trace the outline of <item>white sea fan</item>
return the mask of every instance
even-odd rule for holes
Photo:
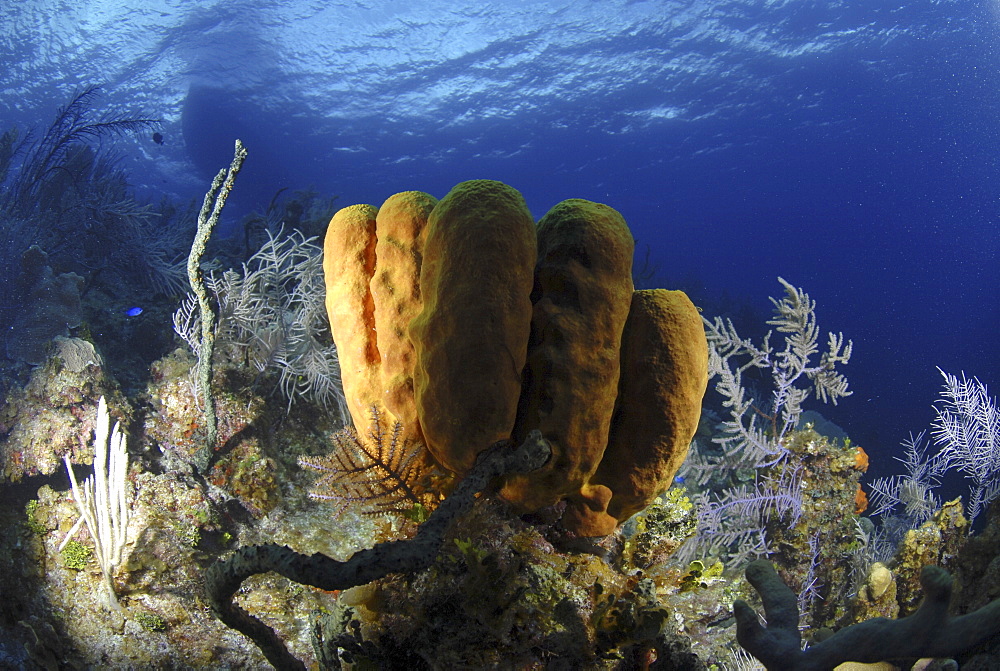
[[[774,307],[774,316],[767,323],[785,335],[783,349],[777,351],[771,343],[771,330],[766,334],[760,346],[739,336],[731,321],[716,317],[714,321],[704,320],[709,346],[709,374],[719,378],[715,388],[724,398],[723,405],[729,409],[729,419],[724,421],[722,434],[712,440],[722,446],[727,466],[756,468],[776,464],[788,454],[781,442],[788,431],[795,427],[802,410],[801,405],[813,392],[824,402],[836,403],[840,398],[850,395],[846,379],[837,369],[837,365],[848,363],[852,350],[852,341],[844,342],[843,334],[829,333],[826,350],[815,360],[820,351],[818,344],[819,334],[815,313],[815,304],[805,292],[778,277],[787,294],[783,299],[770,299]],[[773,386],[770,400],[764,406],[748,391],[742,375],[750,369],[769,370]]]
[[[938,469],[941,473],[954,467],[971,480],[971,494],[968,506],[970,521],[974,521],[990,502],[1000,496],[1000,412],[995,398],[989,396],[987,386],[974,377],[968,380],[963,371],[961,379],[938,368],[945,380],[945,385],[935,409],[937,416],[933,424],[932,435],[936,444],[940,447]]]
[[[267,231],[268,241],[239,269],[208,275],[206,285],[218,305],[215,356],[250,365],[263,373],[274,371],[277,375],[276,386],[286,398],[289,408],[299,398],[307,398],[347,418],[347,412],[340,381],[339,364],[327,321],[324,303],[325,291],[322,274],[321,249],[309,238],[296,230],[287,235],[280,229],[275,235]],[[197,354],[200,340],[200,322],[194,294],[189,294],[174,315],[174,329]]]
[[[772,326],[759,345],[740,336],[729,319],[704,320],[709,347],[709,375],[717,379],[715,386],[729,415],[721,422],[712,442],[719,446],[713,455],[707,446],[698,445],[681,473],[703,488],[713,479],[727,484],[721,491],[704,490],[691,496],[698,510],[698,532],[675,557],[681,560],[696,553],[725,556],[733,565],[772,552],[766,532],[768,522],[779,518],[795,524],[802,512],[801,467],[792,461],[785,445],[787,434],[797,426],[804,402],[814,393],[823,401],[832,403],[851,394],[846,380],[836,367],[850,360],[852,344],[840,334],[829,333],[825,352],[820,349],[815,304],[805,292],[779,277],[786,294],[781,300],[771,298],[775,313],[767,323]],[[756,390],[747,379],[755,369],[766,379]],[[771,342],[775,331],[785,335],[782,349]]]
[[[905,449],[903,458],[894,457],[905,465],[906,474],[877,478],[871,485],[872,495],[870,499],[869,514],[883,516],[894,511],[897,506],[903,505],[902,515],[909,528],[917,528],[931,517],[940,506],[940,499],[932,492],[940,483],[941,467],[944,463],[939,459],[928,458],[927,444],[924,440],[926,432],[921,432],[915,436],[911,435],[903,444]]]

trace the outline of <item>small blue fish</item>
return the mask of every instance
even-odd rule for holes
[[[677,475],[674,479],[675,484],[679,485],[683,485],[685,481],[685,479],[683,476]]]
[[[124,311],[124,314],[129,317],[135,317],[140,315],[143,313],[143,309],[140,307],[133,307]]]

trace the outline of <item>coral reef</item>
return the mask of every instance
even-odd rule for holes
[[[961,499],[957,499],[943,505],[927,522],[907,532],[899,544],[892,566],[896,569],[897,599],[902,615],[909,615],[917,609],[921,598],[920,581],[920,570],[926,566],[939,566],[950,568],[968,537],[970,525],[964,516]]]
[[[49,356],[42,365],[34,369],[24,389],[14,389],[0,401],[0,463],[3,479],[19,483],[24,477],[53,474],[59,467],[64,456],[69,456],[74,463],[85,464],[93,462],[93,453],[89,446],[89,434],[93,430],[98,400],[102,395],[112,399],[112,405],[119,413],[128,407],[107,371],[103,360],[90,343],[79,339],[59,337],[53,341]]]
[[[76,273],[61,273],[57,275],[48,264],[48,255],[36,245],[32,245],[21,257],[21,271],[17,282],[22,305],[33,307],[18,311],[9,329],[5,329],[6,355],[13,360],[36,365],[44,362],[47,343],[58,336],[69,336],[69,329],[79,326],[83,319],[80,294],[84,284],[84,278]]]
[[[211,543],[191,543],[197,529],[204,538],[213,535],[212,505],[193,483],[183,483],[174,475],[131,472],[138,494],[132,508],[123,560],[112,579],[123,610],[108,610],[102,588],[102,571],[93,558],[80,557],[82,564],[74,562],[57,550],[77,515],[73,501],[46,485],[37,490],[34,518],[41,531],[29,531],[8,519],[7,492],[0,522],[5,531],[1,541],[3,553],[0,589],[5,598],[0,624],[7,662],[13,662],[16,668],[53,668],[74,662],[107,668],[151,668],[163,663],[165,654],[175,663],[197,667],[213,666],[223,659],[225,664],[250,667],[261,664],[259,654],[246,651],[237,636],[195,605],[200,597],[202,573],[198,558]],[[156,632],[148,632],[148,616],[158,617],[165,625]],[[222,655],[209,641],[213,640],[227,651]],[[83,535],[81,544],[91,542]]]
[[[899,605],[897,601],[897,593],[895,576],[892,571],[880,562],[875,562],[871,567],[864,583],[852,603],[853,619],[858,622],[877,617],[883,617],[893,619],[899,615]]]
[[[681,551],[685,561],[699,554],[725,554],[732,566],[774,552],[776,545],[765,527],[765,520],[782,520],[771,527],[796,526],[803,514],[803,492],[836,489],[834,501],[843,502],[846,485],[851,507],[836,507],[849,519],[857,506],[858,476],[844,480],[824,477],[835,464],[837,474],[850,474],[865,465],[855,449],[848,448],[846,438],[843,451],[805,425],[805,434],[795,436],[805,401],[811,394],[832,402],[850,394],[846,379],[835,367],[850,360],[851,343],[845,346],[842,334],[829,333],[827,350],[817,360],[819,334],[814,303],[807,294],[779,277],[787,295],[781,299],[770,298],[774,307],[773,319],[766,322],[785,335],[782,350],[771,344],[772,331],[768,331],[760,345],[740,336],[730,320],[705,320],[709,344],[709,371],[721,400],[720,414],[706,410],[706,425],[723,414],[728,417],[697,440],[681,472],[700,512],[697,538]]]
[[[275,571],[294,581],[328,590],[339,590],[368,583],[391,573],[412,573],[423,569],[433,562],[451,522],[466,511],[491,481],[507,473],[528,471],[537,468],[550,458],[551,449],[539,432],[532,432],[521,445],[515,447],[508,441],[500,441],[478,455],[473,467],[448,498],[444,500],[421,526],[412,539],[381,543],[369,550],[360,550],[343,563],[321,554],[301,555],[286,547],[271,545],[242,547],[231,557],[213,564],[206,576],[206,589],[209,603],[217,617],[254,640],[271,662],[279,668],[304,668],[289,652],[274,631],[231,601],[242,582],[254,574]]]
[[[784,468],[800,470],[800,514],[796,520],[770,518],[762,520],[768,539],[775,551],[767,556],[775,565],[782,578],[799,592],[799,604],[802,620],[815,630],[838,621],[843,617],[847,598],[852,588],[852,550],[856,542],[856,495],[863,472],[858,468],[857,448],[830,440],[807,428],[788,434],[786,442],[790,457]]]
[[[297,425],[304,421],[309,423],[309,431],[321,433],[305,443],[327,447],[321,432],[340,427],[336,417],[327,417],[312,407],[294,411],[285,424],[286,435],[278,437],[272,429],[283,417],[282,409],[270,404],[254,387],[253,371],[227,364],[216,368],[213,383],[217,391],[218,438],[220,445],[212,454],[209,468],[203,473],[208,482],[239,501],[250,515],[260,519],[283,500],[281,483],[299,455],[289,452],[289,446],[302,441]],[[197,364],[192,355],[184,349],[179,349],[154,364],[145,398],[150,410],[144,416],[143,437],[150,449],[167,468],[183,472],[193,471],[204,444],[205,427],[192,379]]]
[[[121,302],[163,300],[181,290],[183,278],[182,254],[188,241],[186,222],[173,216],[175,210],[165,203],[154,205],[137,202],[111,148],[113,138],[142,133],[157,127],[159,122],[143,115],[119,111],[99,113],[93,108],[100,90],[93,86],[78,93],[68,104],[59,109],[53,122],[40,133],[12,128],[0,135],[0,258],[0,291],[6,304],[0,311],[0,331],[6,345],[0,355],[18,365],[37,365],[44,357],[44,344],[49,338],[88,322],[108,307],[81,303],[81,294],[106,294]],[[104,334],[107,341],[114,341],[118,335]]]
[[[25,665],[71,660],[106,668],[153,667],[167,657],[179,665],[259,668],[264,662],[259,652],[200,608],[205,565],[237,542],[284,542],[342,557],[374,534],[378,526],[348,510],[336,522],[347,525],[331,538],[329,510],[309,509],[296,457],[328,448],[325,435],[338,427],[314,406],[297,407],[289,414],[253,393],[252,371],[217,368],[221,446],[212,470],[203,478],[193,475],[190,460],[200,444],[201,416],[191,382],[194,358],[183,348],[156,364],[145,398],[133,405],[119,392],[90,343],[69,339],[57,342],[52,358],[34,371],[28,387],[8,394],[0,414],[8,424],[1,445],[11,480],[0,491],[0,591],[4,596],[0,625],[3,653]],[[123,612],[106,611],[102,572],[91,552],[66,554],[58,550],[78,515],[66,475],[58,464],[61,454],[70,454],[75,465],[90,463],[97,398],[106,393],[111,411],[132,433],[128,442],[131,465],[126,485],[134,491],[121,563],[111,577]],[[265,604],[250,596],[255,612],[278,613],[276,626],[298,654],[309,657],[309,644],[299,645],[294,617],[305,619],[311,610],[334,607],[331,594],[291,588],[270,578],[250,583],[265,590]],[[91,535],[85,528],[75,537],[89,550]],[[150,632],[151,616],[163,621]],[[82,481],[84,466],[73,466]]]
[[[907,628],[940,606],[947,587],[935,577],[925,607],[917,610],[923,566],[937,564],[957,575],[955,615],[935,618],[949,637],[1000,593],[997,511],[986,512],[995,471],[986,451],[991,434],[955,434],[961,416],[989,417],[995,404],[973,381],[951,377],[934,435],[952,444],[950,466],[973,474],[973,507],[990,525],[972,538],[960,502],[938,504],[934,462],[913,439],[905,457],[908,473],[875,489],[872,508],[905,504],[896,536],[860,517],[859,483],[868,456],[835,427],[800,411],[809,394],[833,401],[849,393],[837,367],[848,359],[851,345],[835,334],[821,354],[812,300],[788,282],[770,323],[786,340],[777,347],[749,343],[726,322],[710,322],[711,353],[698,310],[680,291],[633,291],[628,272],[633,240],[617,211],[581,199],[561,202],[535,227],[517,191],[494,181],[463,182],[441,201],[421,192],[397,193],[380,206],[342,209],[327,231],[324,278],[310,234],[281,227],[317,220],[299,197],[245,222],[242,242],[215,240],[200,265],[211,302],[221,311],[210,385],[216,400],[218,438],[203,469],[206,427],[196,388],[196,358],[162,325],[176,305],[174,237],[191,229],[169,206],[141,206],[128,196],[122,176],[90,148],[75,148],[33,196],[32,221],[0,211],[0,232],[13,246],[0,254],[0,278],[25,279],[18,292],[84,277],[79,304],[36,298],[63,314],[43,336],[31,337],[30,315],[13,317],[38,354],[7,363],[0,384],[0,663],[15,667],[262,668],[268,662],[254,643],[213,616],[205,596],[206,572],[214,605],[227,619],[240,609],[257,617],[284,661],[314,668],[489,668],[673,669],[756,668],[746,655],[736,662],[732,602],[757,598],[735,569],[745,556],[769,554],[778,577],[755,582],[770,594],[778,578],[794,589],[764,603],[781,611],[749,648],[765,655],[795,648],[800,635],[822,654],[865,631],[893,631],[884,620],[851,627],[870,618],[916,614],[894,626]],[[102,395],[128,435],[127,518],[121,562],[107,571],[122,610],[107,608],[93,532],[85,528],[60,550],[78,515],[60,459],[67,455],[79,483],[90,473],[95,408]],[[489,479],[468,469],[494,437],[519,439],[541,427],[557,456],[533,475]],[[93,210],[100,229],[81,257],[46,243],[25,255],[42,224],[61,231],[83,206]],[[715,432],[672,484],[698,420],[709,355],[725,404],[702,417],[700,436]],[[327,321],[338,333],[354,427],[344,427]],[[998,650],[988,642],[968,650],[939,648],[967,668],[997,668]],[[192,297],[178,314],[179,331],[197,351],[201,341]],[[0,136],[0,178],[17,143],[16,133]],[[115,269],[101,243],[114,234],[116,258],[137,259]],[[267,392],[280,388],[286,397],[276,404]],[[159,290],[156,302],[130,301]],[[822,627],[841,630],[825,644]],[[143,285],[148,264],[159,279]],[[323,282],[332,289],[323,315]],[[82,189],[66,190],[70,172]],[[740,606],[741,630],[752,618]]]
[[[343,592],[337,610],[321,619],[317,637],[330,666],[343,662],[386,669],[477,668],[571,668],[602,669],[661,668],[694,671],[706,668],[676,629],[676,614],[667,603],[666,585],[637,573],[629,560],[612,563],[592,554],[560,552],[547,538],[551,530],[510,515],[510,507],[495,497],[484,497],[448,531],[448,542],[428,569],[411,576],[392,576]]]

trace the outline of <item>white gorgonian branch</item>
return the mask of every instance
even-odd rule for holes
[[[788,431],[796,426],[803,402],[814,392],[822,401],[836,404],[839,399],[851,394],[845,377],[835,369],[837,365],[849,363],[853,343],[844,341],[843,334],[829,333],[827,349],[814,361],[820,350],[818,345],[819,331],[815,314],[815,304],[805,292],[778,277],[787,294],[783,299],[770,299],[774,307],[774,316],[767,323],[785,335],[784,349],[778,351],[771,344],[772,330],[766,334],[761,347],[739,336],[731,321],[716,317],[714,321],[704,320],[709,347],[709,375],[718,378],[716,389],[724,398],[723,405],[730,410],[730,418],[723,423],[723,434],[713,440],[722,447],[728,461],[743,467],[760,467],[775,464],[787,454],[781,442]],[[747,392],[742,375],[750,369],[769,369],[773,388],[770,406],[762,409]],[[760,426],[759,419],[765,419],[771,426]]]
[[[963,372],[961,379],[938,368],[946,382],[936,409],[937,416],[932,425],[932,437],[939,447],[937,471],[942,472],[955,467],[972,481],[969,508],[970,522],[974,520],[985,507],[1000,494],[1000,415],[995,398],[989,396],[987,386],[974,377],[968,380]]]
[[[63,456],[72,487],[72,493],[81,517],[67,535],[59,547],[60,551],[79,529],[82,523],[86,524],[94,546],[94,555],[102,571],[110,605],[115,609],[120,609],[114,589],[112,579],[114,570],[121,562],[122,554],[127,538],[127,527],[130,511],[130,494],[126,480],[129,465],[125,438],[117,421],[110,431],[110,418],[104,396],[99,400],[94,442],[94,474],[86,479],[81,487],[76,478],[68,455]]]

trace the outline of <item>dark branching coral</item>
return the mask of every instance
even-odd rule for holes
[[[343,563],[321,554],[301,555],[286,547],[273,544],[240,548],[231,558],[212,564],[206,575],[207,598],[213,612],[221,621],[251,638],[260,648],[270,662],[280,669],[305,669],[304,665],[292,656],[273,630],[232,602],[232,598],[244,580],[258,573],[273,571],[293,581],[327,590],[339,590],[368,583],[392,573],[412,573],[428,568],[443,543],[445,532],[452,521],[470,508],[477,494],[496,478],[514,472],[526,472],[539,468],[550,458],[551,448],[538,431],[531,433],[520,446],[512,447],[509,441],[501,441],[479,454],[470,472],[420,527],[413,539],[381,543],[370,549],[358,551]]]
[[[157,294],[172,295],[182,288],[183,267],[180,263],[184,247],[179,226],[165,223],[171,217],[165,204],[159,208],[137,202],[114,153],[107,150],[107,139],[148,131],[160,124],[157,120],[123,111],[96,112],[93,107],[100,90],[93,86],[80,93],[59,110],[53,122],[40,136],[10,128],[0,138],[0,295],[5,296],[0,312],[0,332],[22,332],[34,325],[29,313],[16,307],[38,305],[37,298],[49,290],[44,283],[38,284],[22,267],[29,249],[35,244],[48,255],[48,264],[57,278],[77,274],[93,301],[104,292],[125,302]],[[16,362],[35,364],[44,342],[65,330],[66,322],[53,329],[41,329],[28,339],[29,347],[8,347],[5,354]],[[93,315],[84,315],[94,332],[113,330],[112,324],[95,325]]]
[[[76,95],[69,104],[59,109],[54,120],[39,140],[33,140],[30,132],[21,140],[19,131],[13,127],[0,138],[0,211],[6,220],[1,227],[24,220],[19,241],[21,251],[34,243],[76,270],[103,271],[103,275],[132,273],[133,284],[168,293],[180,288],[180,241],[176,233],[178,226],[163,226],[164,213],[138,202],[130,195],[126,175],[117,167],[118,157],[96,142],[115,136],[141,133],[157,127],[159,120],[119,111],[98,114],[92,109],[101,89],[93,86]]]
[[[796,594],[783,583],[770,562],[758,560],[748,564],[746,578],[761,596],[767,624],[761,625],[756,612],[742,600],[734,603],[738,640],[741,646],[763,663],[769,671],[829,671],[845,661],[871,663],[899,658],[950,658],[981,643],[1000,631],[1000,600],[996,600],[974,612],[963,616],[950,616],[947,612],[952,593],[953,579],[945,570],[936,566],[924,566],[920,579],[926,597],[914,615],[897,620],[876,618],[842,629],[828,638],[802,651]]]
[[[15,172],[11,183],[0,198],[0,208],[26,215],[40,204],[39,194],[48,184],[53,174],[65,169],[65,164],[71,159],[75,149],[84,143],[110,136],[144,132],[159,126],[160,120],[135,116],[120,112],[108,113],[95,117],[92,112],[92,106],[101,91],[99,86],[91,86],[75,96],[69,104],[59,109],[55,120],[38,142],[30,143],[30,136],[25,138],[17,148],[2,153],[11,157],[22,152],[25,157],[20,168]],[[11,143],[0,142],[0,146]]]

